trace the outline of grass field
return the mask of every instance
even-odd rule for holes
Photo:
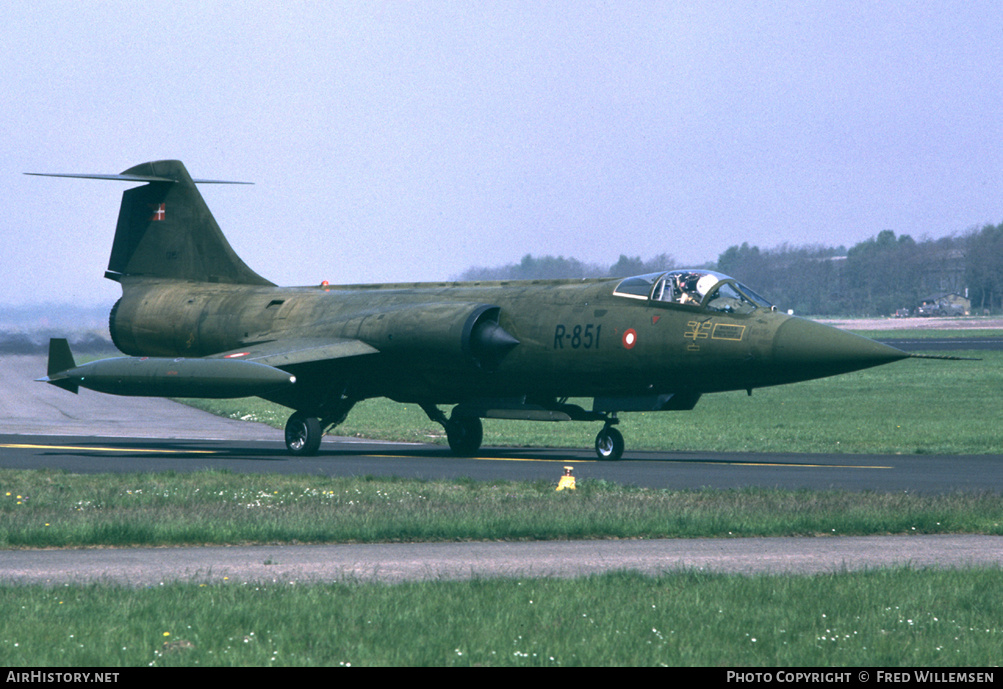
[[[999,339],[1003,333],[1000,329],[984,328],[982,329],[899,329],[877,330],[848,330],[852,332],[873,339],[881,340],[896,339],[943,339],[986,338]]]
[[[0,663],[7,667],[69,666],[344,666],[389,665],[485,666],[680,665],[728,667],[763,666],[987,667],[998,664],[1003,632],[1003,599],[998,594],[998,570],[945,571],[891,570],[811,576],[728,576],[682,573],[651,578],[628,573],[573,579],[500,579],[384,585],[360,583],[309,586],[245,584],[206,585],[170,584],[138,590],[112,586],[0,587]]]
[[[0,470],[0,547],[71,547],[302,542],[307,543],[694,537],[854,535],[938,533],[1003,534],[1003,504],[997,494],[954,493],[946,495],[761,489],[721,490],[661,490],[624,487],[602,481],[581,481],[575,493],[555,491],[556,482],[421,481],[409,479],[238,474],[227,472],[74,475],[55,471]]]

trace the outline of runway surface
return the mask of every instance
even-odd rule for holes
[[[935,494],[958,490],[1003,492],[1003,457],[995,455],[948,456],[928,455],[850,455],[671,452],[627,452],[620,462],[598,462],[590,449],[485,448],[474,458],[456,458],[442,445],[383,443],[334,438],[325,440],[316,457],[289,457],[275,429],[265,429],[272,440],[221,440],[33,435],[0,435],[0,468],[51,468],[83,473],[224,469],[239,473],[269,473],[332,476],[395,476],[428,480],[466,478],[478,480],[547,480],[556,483],[565,466],[572,466],[578,480],[596,479],[651,488],[732,488],[753,487],[821,490],[828,489]]]
[[[10,468],[61,468],[77,472],[192,470],[214,467],[239,472],[268,472],[337,475],[394,475],[427,478],[471,477],[476,479],[557,480],[565,464],[574,464],[576,476],[658,487],[738,487],[754,485],[795,488],[933,492],[956,490],[987,490],[1003,493],[1003,457],[868,456],[852,455],[762,455],[738,453],[628,453],[620,463],[597,462],[591,450],[487,449],[477,458],[456,459],[440,446],[369,443],[336,438],[323,443],[319,457],[289,459],[278,431],[261,425],[222,419],[165,400],[136,398],[125,400],[84,390],[76,396],[32,380],[44,372],[44,356],[0,357],[0,466]],[[474,576],[567,576],[621,569],[655,572],[684,568],[726,572],[821,572],[904,564],[919,566],[1003,565],[1003,537],[914,536],[910,537],[780,539],[741,539],[364,545],[85,550],[0,551],[0,581],[55,583],[95,579],[145,585],[173,579],[292,580],[459,578]]]

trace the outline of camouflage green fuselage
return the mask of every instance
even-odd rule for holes
[[[111,328],[115,342],[123,352],[136,356],[202,357],[266,341],[296,338],[357,339],[379,350],[379,355],[346,362],[337,367],[336,376],[350,378],[357,397],[385,396],[401,401],[460,402],[471,398],[524,396],[554,398],[715,392],[773,385],[830,374],[814,366],[811,372],[774,364],[774,335],[792,317],[762,308],[745,315],[714,312],[696,306],[623,298],[612,293],[619,280],[456,283],[290,288],[148,280],[132,282],[123,280],[124,296],[113,312]],[[488,367],[464,350],[463,327],[470,314],[484,305],[498,307],[498,323],[520,343]]]

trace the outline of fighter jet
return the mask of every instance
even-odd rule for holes
[[[110,334],[124,356],[77,365],[65,340],[51,340],[46,382],[75,393],[81,387],[117,395],[227,398],[255,395],[293,409],[285,428],[285,443],[291,455],[317,454],[323,433],[343,422],[357,401],[378,397],[419,405],[431,419],[443,426],[453,454],[469,457],[482,443],[482,418],[601,422],[594,446],[599,459],[616,460],[624,454],[624,437],[615,427],[621,412],[692,410],[703,394],[786,384],[850,372],[907,358],[911,354],[844,331],[780,312],[765,299],[729,276],[703,269],[666,271],[627,278],[279,287],[252,271],[232,250],[195,185],[228,181],[192,179],[181,162],[166,160],[140,164],[117,175],[47,174],[143,183],[124,192],[106,277],[121,284],[122,295],[110,312]]]

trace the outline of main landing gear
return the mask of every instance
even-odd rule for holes
[[[480,449],[483,439],[483,426],[480,417],[465,415],[457,415],[455,408],[448,419],[437,406],[430,404],[422,404],[421,407],[430,419],[442,425],[446,433],[447,441],[452,452],[458,456],[470,456],[474,454]]]
[[[319,418],[310,416],[303,412],[296,412],[289,418],[285,427],[285,441],[289,453],[295,456],[312,456],[316,454],[319,448],[323,433],[323,429]]]
[[[324,433],[345,420],[355,401],[348,398],[342,398],[337,404],[327,405],[321,417],[304,411],[297,411],[290,416],[285,427],[285,440],[288,452],[294,456],[312,456],[317,454]]]
[[[480,417],[454,414],[447,418],[443,412],[433,405],[421,405],[430,419],[444,426],[451,451],[458,456],[471,456],[479,450],[483,439],[483,427]],[[347,410],[335,421],[324,420],[299,410],[291,415],[285,427],[285,440],[288,452],[294,456],[312,456],[317,454],[325,429],[337,425],[347,416]]]
[[[422,408],[429,418],[443,426],[451,452],[457,456],[468,457],[477,453],[483,441],[483,426],[480,418],[469,413],[457,413],[455,407],[448,418],[436,405],[423,403]],[[339,424],[347,415],[347,410],[341,409],[334,419],[321,419],[301,410],[291,415],[285,427],[285,441],[289,453],[294,456],[311,456],[317,454],[325,428]],[[597,458],[602,461],[615,461],[621,459],[625,445],[623,436],[614,426],[620,422],[614,412],[608,413],[587,412],[565,404],[561,409],[565,415],[562,420],[602,420],[604,425],[594,441]]]

